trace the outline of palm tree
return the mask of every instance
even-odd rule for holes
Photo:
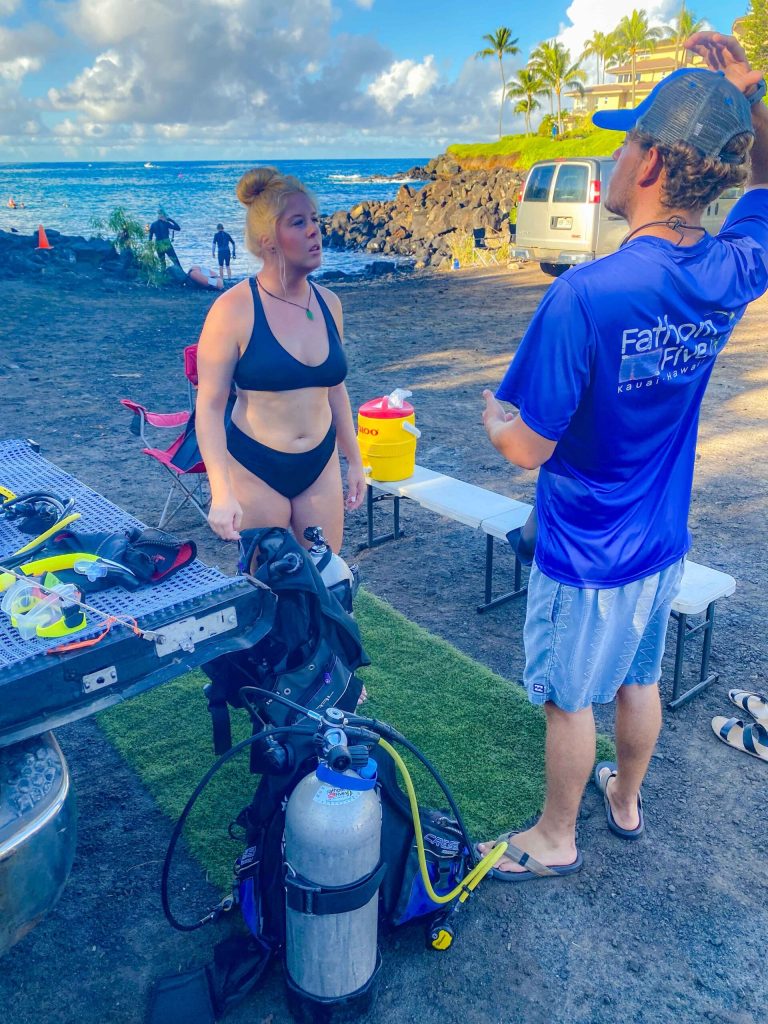
[[[649,26],[646,11],[634,9],[630,15],[623,17],[616,31],[618,41],[630,58],[631,64],[632,106],[636,106],[636,61],[638,54],[654,50],[657,41],[663,34],[660,28]]]
[[[582,60],[594,56],[597,61],[598,84],[602,84],[604,81],[606,61],[613,55],[614,44],[610,33],[605,33],[595,30],[591,39],[586,42],[580,58]]]
[[[532,134],[530,118],[533,111],[541,108],[541,104],[536,99],[531,96],[522,99],[517,102],[513,108],[514,113],[521,113],[524,115],[526,124],[526,135]]]
[[[503,56],[513,56],[519,53],[519,49],[517,45],[518,39],[511,39],[511,29],[502,26],[493,33],[484,35],[483,40],[489,45],[475,54],[475,58],[481,58],[496,57],[499,61],[499,65],[502,83],[499,123],[499,138],[502,138],[502,129],[503,107],[506,96],[506,83],[503,66]]]
[[[674,19],[666,37],[666,41],[673,41],[675,45],[675,66],[679,67],[686,63],[687,51],[683,48],[683,44],[688,37],[704,27],[705,21],[699,18],[691,11],[687,11],[685,7],[685,0],[683,0],[678,16]]]
[[[528,66],[537,72],[543,83],[557,99],[557,119],[559,135],[562,135],[563,128],[562,121],[561,96],[563,89],[573,87],[582,92],[582,84],[586,79],[586,74],[577,62],[572,64],[570,52],[563,44],[554,40],[541,43],[533,52]]]
[[[625,43],[620,36],[618,28],[615,28],[608,36],[605,68],[610,63],[615,65],[625,63],[629,58],[629,54]]]
[[[525,114],[526,136],[531,134],[530,116],[533,110],[539,109],[540,105],[536,98],[544,93],[544,84],[535,70],[529,67],[520,70],[516,78],[512,80],[507,91],[507,98],[519,100],[514,109],[516,113],[521,113]]]

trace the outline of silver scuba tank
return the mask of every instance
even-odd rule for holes
[[[296,786],[287,803],[285,829],[286,897],[286,962],[289,992],[314,1004],[326,1006],[369,994],[379,963],[377,944],[378,920],[378,890],[385,868],[380,864],[381,804],[375,785],[375,762],[369,761],[367,767],[341,772],[332,770],[323,762]],[[345,736],[339,729],[342,745]]]
[[[304,532],[305,539],[313,542],[309,552],[327,590],[335,596],[344,609],[351,613],[352,609],[352,599],[356,592],[359,582],[357,566],[350,567],[345,560],[333,552],[325,540],[320,527],[308,527]]]

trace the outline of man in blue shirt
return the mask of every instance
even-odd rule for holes
[[[704,57],[712,70],[684,68],[663,80],[637,109],[597,112],[595,124],[627,131],[609,184],[606,207],[628,219],[629,230],[618,253],[572,269],[553,283],[537,311],[496,394],[520,410],[514,417],[486,390],[483,419],[490,441],[511,463],[530,469],[541,467],[537,489],[538,534],[528,593],[525,683],[531,702],[544,705],[547,718],[547,794],[542,816],[532,828],[515,836],[493,874],[510,882],[574,873],[583,863],[574,839],[578,808],[594,762],[595,732],[592,704],[616,701],[616,763],[598,765],[594,778],[604,797],[609,829],[624,839],[638,839],[644,827],[640,789],[661,727],[659,680],[667,622],[690,542],[687,526],[700,405],[715,361],[750,302],[768,289],[768,116],[762,72],[752,70],[741,47],[733,37],[705,31],[690,37],[685,46]],[[751,187],[735,206],[715,239],[701,228],[702,211],[725,189],[748,182],[751,149]]]

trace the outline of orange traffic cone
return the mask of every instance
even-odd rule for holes
[[[39,224],[38,231],[38,244],[35,249],[51,249],[54,247],[49,242],[43,226]]]

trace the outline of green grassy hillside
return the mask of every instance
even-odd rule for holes
[[[595,156],[610,156],[622,141],[623,133],[602,129],[596,129],[588,135],[564,139],[555,142],[550,138],[535,136],[515,135],[505,136],[497,142],[485,144],[458,144],[448,147],[447,153],[461,164],[466,161],[501,162],[526,170],[536,161],[556,157]]]

